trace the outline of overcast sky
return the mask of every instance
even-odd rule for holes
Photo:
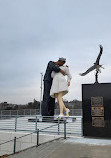
[[[111,1],[109,0],[64,0],[0,0],[0,102],[6,101],[10,103],[24,104],[34,100],[32,99],[40,100],[40,74],[41,72],[45,73],[45,71],[47,64],[50,60],[57,61],[59,57],[65,57],[69,66],[72,77],[71,85],[69,90],[70,92],[63,98],[69,100],[77,99],[81,100],[81,84],[88,83],[94,83],[94,71],[90,73],[84,77],[79,76],[78,74],[88,69],[95,61],[99,52],[99,44],[102,44],[104,48],[103,54],[101,58],[100,64],[104,64],[105,70],[104,68],[99,76],[99,82],[103,83],[111,81]]]

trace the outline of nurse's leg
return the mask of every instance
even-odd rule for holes
[[[64,104],[64,102],[63,102],[63,109],[65,110],[66,113],[66,116],[69,116],[69,112],[71,111],[68,108],[66,108],[65,104]],[[63,92],[62,92],[63,95]],[[62,101],[63,101],[63,100]]]
[[[54,95],[57,100],[57,101],[59,105],[58,97],[58,93],[55,93]]]
[[[64,108],[65,112],[69,111],[68,110],[65,105],[62,98],[63,94],[63,92],[59,92],[61,93],[58,93],[58,96],[59,104],[62,112]],[[63,112],[62,113],[63,115]]]
[[[63,111],[64,105],[62,98],[63,94],[61,91],[60,94],[59,92],[57,97],[60,109],[60,115],[63,115]]]
[[[60,114],[61,115],[63,115],[63,109],[61,105],[61,98],[59,93],[55,93],[54,95],[57,100],[58,104],[59,104]]]
[[[55,93],[54,95],[58,102],[58,93]]]

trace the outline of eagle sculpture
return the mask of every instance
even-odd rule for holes
[[[87,74],[95,69],[96,69],[96,72],[100,72],[100,68],[103,68],[102,65],[99,64],[100,59],[103,51],[103,46],[102,45],[98,45],[100,46],[100,51],[95,63],[94,64],[94,65],[89,68],[86,72],[82,73],[79,74],[82,76],[88,75]]]

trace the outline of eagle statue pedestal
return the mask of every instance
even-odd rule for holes
[[[96,137],[102,137],[107,138],[107,137],[111,138],[111,83],[98,83],[96,84],[82,84],[82,100],[83,118],[83,136]]]

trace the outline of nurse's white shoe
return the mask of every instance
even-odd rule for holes
[[[70,111],[67,107],[66,116],[69,117],[69,113]]]
[[[64,116],[65,115],[61,114],[59,115],[59,119],[63,118]]]

